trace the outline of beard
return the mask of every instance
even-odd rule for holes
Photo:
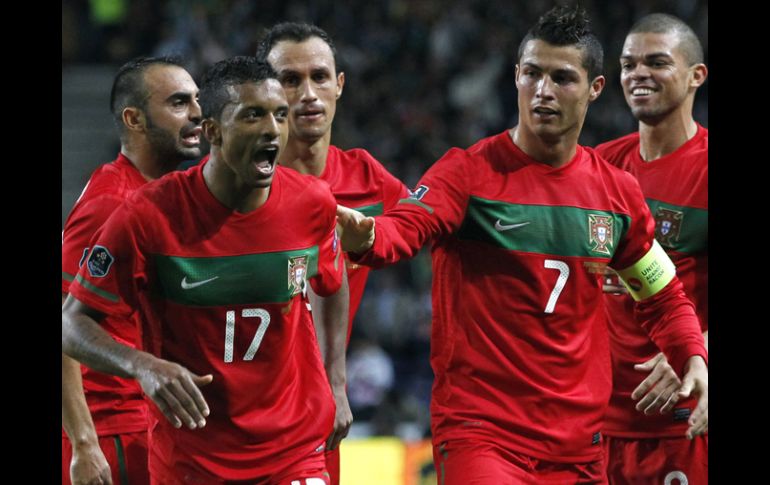
[[[147,138],[150,145],[157,155],[159,159],[175,166],[184,161],[198,158],[201,154],[201,147],[186,147],[181,145],[181,133],[173,133],[169,130],[164,129],[155,124],[149,116],[147,116]],[[189,127],[185,127],[181,132]]]

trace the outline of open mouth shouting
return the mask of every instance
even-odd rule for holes
[[[278,144],[269,144],[260,146],[253,154],[252,158],[258,177],[263,178],[269,177],[273,174],[275,167],[275,163],[279,152],[279,148]]]

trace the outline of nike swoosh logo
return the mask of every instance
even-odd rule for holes
[[[527,225],[531,223],[530,222],[526,222],[514,224],[506,225],[501,224],[500,218],[495,222],[494,226],[496,230],[501,232],[513,229],[516,229]]]
[[[195,288],[210,282],[214,280],[219,278],[219,276],[216,276],[212,278],[193,283],[188,283],[185,276],[181,282],[181,288],[185,290],[187,290]]]

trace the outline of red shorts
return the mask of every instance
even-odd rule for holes
[[[261,475],[258,469],[254,471],[254,476],[244,480],[227,480],[214,476],[190,462],[176,462],[173,468],[169,468],[156,459],[154,455],[150,455],[151,481],[153,485],[287,485],[330,485],[329,476],[324,464],[324,456],[319,453],[314,453],[284,469],[272,474]]]
[[[110,467],[114,485],[145,485],[150,483],[148,465],[147,431],[122,434],[102,436],[98,438],[99,445]],[[71,485],[70,474],[70,465],[72,457],[72,448],[69,440],[63,436],[62,443],[62,485]]]
[[[492,443],[475,440],[454,440],[433,447],[434,460],[439,483],[446,485],[509,485],[530,484],[534,485],[545,484],[607,484],[604,474],[604,464],[602,460],[584,463],[559,463],[542,460],[508,450]]]
[[[326,468],[329,474],[330,480],[330,485],[340,485],[340,446],[333,450],[325,450],[325,458]]]
[[[613,485],[654,483],[664,485],[699,485],[708,483],[708,435],[689,440],[685,438],[667,438],[633,439],[603,436],[603,444],[609,481]]]

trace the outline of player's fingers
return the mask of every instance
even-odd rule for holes
[[[175,414],[167,403],[164,397],[162,396],[160,390],[154,395],[150,396],[153,401],[159,409],[172,425],[176,428],[180,428],[182,424],[178,417]]]
[[[659,381],[661,376],[661,371],[656,367],[634,390],[631,395],[633,400],[637,400],[641,398],[650,392],[650,390],[654,388]]]
[[[182,385],[187,393],[193,401],[195,407],[200,415],[200,419],[196,418],[199,427],[204,427],[206,423],[205,417],[209,415],[210,410],[198,386],[210,383],[214,376],[208,375],[204,377],[210,377],[205,384],[198,384],[204,379],[191,374],[191,378],[186,378],[181,380]]]
[[[168,404],[171,411],[183,423],[190,429],[195,429],[197,426],[196,422],[176,396],[176,391],[171,391],[175,387],[174,385],[181,387],[178,382],[170,383],[169,387],[164,387],[160,389],[159,393],[165,400]]]

